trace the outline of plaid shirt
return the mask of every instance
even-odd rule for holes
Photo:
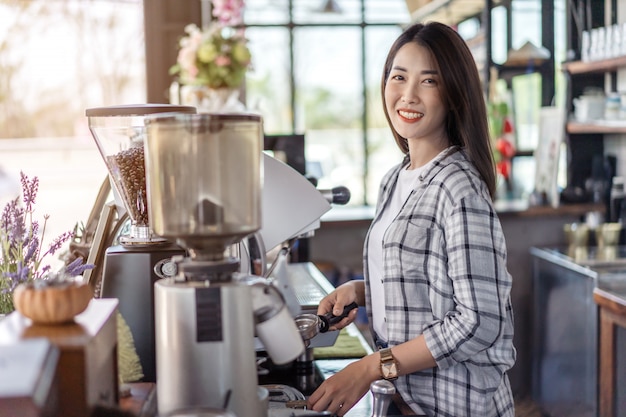
[[[437,363],[436,367],[400,377],[394,384],[404,400],[416,413],[440,417],[457,417],[472,416],[489,417],[514,415],[513,397],[506,372],[514,364],[516,353],[513,343],[513,315],[510,297],[512,279],[506,268],[506,249],[504,236],[485,184],[464,152],[459,147],[451,147],[441,153],[428,164],[419,178],[420,182],[412,192],[396,218],[385,232],[383,244],[384,277],[369,277],[367,251],[369,235],[365,238],[364,267],[367,311],[371,323],[371,297],[378,296],[370,292],[369,279],[382,279],[385,291],[386,320],[388,328],[387,339],[389,346],[397,345],[423,334],[429,349]],[[388,172],[382,182],[374,223],[392,194],[400,170],[407,164],[406,160]]]

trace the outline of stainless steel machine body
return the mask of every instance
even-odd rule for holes
[[[267,416],[267,399],[258,394],[256,357],[251,337],[254,333],[252,303],[244,301],[250,299],[250,287],[244,284],[238,285],[232,282],[207,286],[202,282],[175,283],[173,279],[158,281],[155,286],[155,296],[157,355],[157,367],[159,375],[157,386],[158,407],[160,414],[191,406],[222,408],[231,410],[238,416]]]
[[[226,255],[230,246],[258,231],[261,225],[262,143],[262,122],[260,116],[248,114],[203,114],[193,115],[173,115],[155,116],[147,120],[146,163],[147,191],[151,224],[157,235],[176,240],[188,252],[188,257],[175,259],[178,272],[175,277],[157,281],[155,285],[155,311],[157,370],[157,398],[159,413],[165,414],[196,407],[226,409],[242,417],[265,417],[268,413],[268,391],[258,386],[256,355],[254,344],[255,329],[266,345],[279,344],[267,352],[277,364],[294,360],[304,348],[299,332],[283,301],[276,302],[276,289],[260,278],[238,274],[239,260]]]

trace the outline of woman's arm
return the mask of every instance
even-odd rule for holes
[[[446,251],[448,262],[448,279],[452,282],[454,307],[443,316],[440,321],[426,328],[423,334],[428,345],[439,366],[444,368],[470,359],[499,341],[506,332],[508,321],[507,305],[511,288],[511,277],[506,268],[506,247],[497,216],[488,202],[480,196],[468,196],[460,200],[453,211],[446,216],[445,227]],[[453,301],[442,298],[438,301],[442,303]]]

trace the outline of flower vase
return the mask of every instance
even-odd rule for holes
[[[181,85],[178,90],[178,104],[196,107],[198,113],[232,113],[245,112],[247,107],[239,100],[240,90],[233,88],[212,88],[205,86]]]

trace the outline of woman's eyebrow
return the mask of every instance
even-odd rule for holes
[[[433,69],[429,69],[427,70],[423,70],[420,72],[421,74],[430,75],[438,75],[438,71],[437,71]],[[393,65],[392,70],[407,72],[407,70],[405,67],[399,66],[394,66]]]

